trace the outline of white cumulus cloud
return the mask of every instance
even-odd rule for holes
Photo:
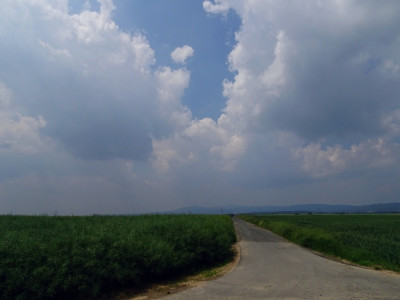
[[[162,69],[158,71],[154,66],[155,62],[154,52],[145,36],[139,33],[130,34],[121,30],[111,17],[115,6],[111,0],[99,0],[99,11],[85,9],[76,14],[69,14],[67,1],[56,2],[43,0],[22,2],[6,1],[5,9],[0,12],[0,27],[8,29],[0,31],[0,53],[3,59],[0,75],[6,85],[15,95],[15,102],[32,115],[41,115],[48,124],[41,132],[59,143],[74,156],[91,160],[103,160],[117,158],[145,161],[152,154],[152,137],[160,137],[171,134],[179,120],[187,117],[187,109],[181,105],[180,98],[189,81],[190,73],[185,70]]]
[[[193,56],[194,52],[193,48],[187,45],[182,46],[184,47],[177,47],[173,52],[172,50],[171,57],[172,59],[175,63],[184,64],[189,57]]]
[[[323,177],[360,170],[365,167],[381,169],[397,166],[399,136],[394,134],[398,124],[393,109],[399,110],[398,97],[400,89],[397,83],[400,42],[399,20],[396,16],[400,11],[400,4],[390,0],[385,7],[372,2],[348,1],[308,1],[308,3],[288,1],[252,1],[217,0],[202,2],[206,12],[223,14],[230,9],[234,9],[242,19],[242,27],[236,34],[236,44],[229,56],[230,69],[236,73],[233,81],[224,81],[224,92],[227,102],[224,112],[228,120],[235,125],[235,130],[247,137],[247,149],[242,161],[250,161],[250,157],[257,157],[259,161],[267,161],[275,155],[271,148],[266,152],[259,148],[259,142],[278,133],[286,132],[295,141],[282,148],[278,157],[282,164],[287,164],[291,161],[310,176]],[[287,177],[296,176],[296,166]],[[277,142],[272,139],[269,144]],[[269,166],[260,163],[264,168]]]

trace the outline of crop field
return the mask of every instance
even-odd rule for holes
[[[227,216],[175,215],[150,215],[146,216],[101,216],[79,217],[17,216],[0,216],[0,299],[86,299],[95,298],[128,288],[141,288],[146,284],[190,274],[202,269],[229,261],[232,257],[231,247],[236,238],[231,219]]]
[[[400,215],[268,215],[262,216],[247,215],[239,217],[258,226],[266,228],[280,235],[293,242],[329,255],[337,257],[366,266],[396,271],[400,272]]]

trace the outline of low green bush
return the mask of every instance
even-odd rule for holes
[[[236,238],[231,219],[227,216],[175,215],[150,215],[129,217],[117,216],[67,217],[0,216],[0,299],[58,299],[95,298],[102,294],[126,288],[139,288],[146,284],[161,280],[186,274],[227,261],[232,257],[231,247]]]

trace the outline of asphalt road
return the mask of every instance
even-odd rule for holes
[[[400,299],[400,275],[356,267],[329,260],[314,254],[307,250],[286,241],[270,232],[238,219],[234,218],[234,223],[240,239],[239,245],[241,252],[240,262],[233,271],[218,279],[203,283],[198,286],[164,298],[163,299],[258,299]]]

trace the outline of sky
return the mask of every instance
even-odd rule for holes
[[[305,1],[279,0],[87,0],[0,0],[0,214],[51,214],[74,215],[97,214],[135,214],[166,211],[186,206],[267,205],[287,205],[312,203],[357,205],[375,203],[398,202],[400,198],[400,16],[400,2],[396,0],[315,0]]]

